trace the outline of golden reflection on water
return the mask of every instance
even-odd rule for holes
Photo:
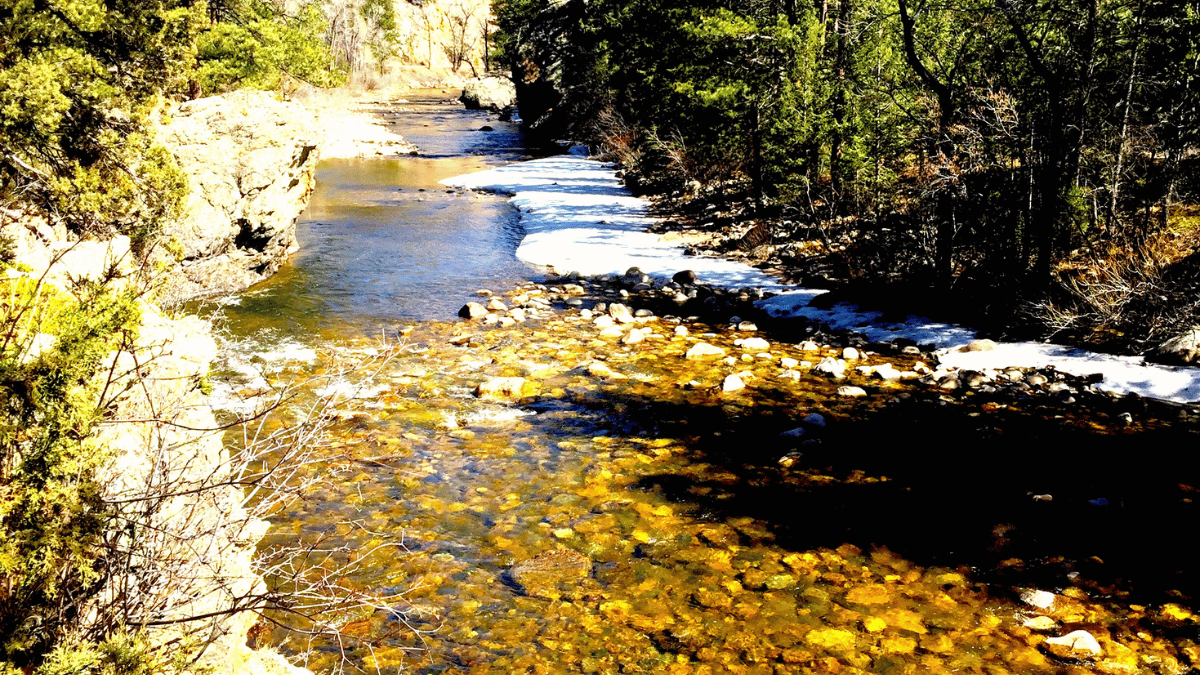
[[[1049,539],[1019,543],[1007,528],[990,526],[989,500],[1006,498],[968,460],[962,472],[900,441],[888,449],[889,429],[940,421],[949,431],[958,451],[1005,447],[999,439],[1045,439],[1043,424],[1061,439],[1083,440],[1141,432],[1111,426],[1104,413],[1037,414],[1032,422],[1010,406],[938,405],[938,394],[928,394],[928,408],[904,407],[889,396],[917,389],[883,384],[865,401],[837,398],[830,382],[806,373],[798,380],[780,380],[779,358],[814,359],[783,343],[772,346],[771,359],[753,358],[731,367],[682,359],[695,338],[676,337],[666,325],[658,337],[632,347],[596,340],[574,313],[535,326],[483,332],[479,347],[453,347],[446,340],[464,326],[423,324],[377,379],[390,389],[377,400],[348,402],[335,429],[324,487],[277,516],[263,547],[318,535],[365,550],[390,537],[407,545],[362,558],[353,585],[405,596],[392,610],[355,617],[346,633],[374,643],[346,652],[353,666],[385,672],[544,673],[1092,673],[1183,673],[1197,657],[1196,618],[1183,604],[1136,605],[1127,581],[1065,573],[1089,563],[1062,557]],[[513,565],[559,548],[590,559],[592,573],[521,587],[510,572]],[[798,447],[778,434],[812,411],[827,415],[834,429],[794,467],[781,467],[774,459]],[[519,407],[478,400],[468,392],[492,376],[526,376],[539,392]],[[1053,603],[1042,609],[1019,601],[1020,585],[1054,569]],[[1049,647],[1045,640],[1084,628],[1099,641],[1100,655]],[[729,395],[713,390],[728,371],[748,373],[749,390]],[[310,656],[310,668],[333,668],[340,657],[325,644]],[[601,357],[616,377],[591,374],[586,366]],[[731,334],[703,338],[737,355]],[[299,651],[306,644],[278,630],[274,638]],[[996,478],[1024,475],[993,466]],[[325,364],[343,358],[328,347]],[[941,499],[940,511],[917,509]]]

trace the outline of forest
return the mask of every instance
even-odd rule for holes
[[[776,242],[820,232],[841,282],[897,283],[977,308],[965,319],[1139,353],[1196,322],[1195,274],[1197,75],[1200,71],[1200,13],[1189,1],[1032,0],[728,1],[501,0],[495,4],[503,52],[519,88],[524,122],[548,137],[583,137],[630,170],[626,181],[651,193],[694,192],[741,194]]]

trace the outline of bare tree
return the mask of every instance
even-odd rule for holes
[[[461,0],[457,1],[446,13],[450,26],[448,41],[443,44],[443,49],[453,70],[457,72],[464,62],[470,63],[474,75],[475,71],[472,55],[475,45],[475,40],[471,33],[472,21],[476,8]]]

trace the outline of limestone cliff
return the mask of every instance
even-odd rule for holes
[[[164,114],[156,139],[171,151],[190,179],[191,192],[183,218],[163,229],[162,244],[180,262],[164,297],[170,302],[241,290],[273,273],[290,252],[296,249],[295,220],[306,206],[315,182],[314,175],[322,137],[313,115],[300,104],[278,101],[269,92],[243,91],[187,102]]]

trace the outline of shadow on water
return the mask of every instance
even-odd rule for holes
[[[717,522],[747,516],[770,525],[778,545],[798,552],[850,543],[866,550],[882,546],[920,565],[969,569],[975,581],[1052,589],[1087,583],[1090,589],[1129,602],[1149,604],[1193,599],[1200,595],[1198,565],[1187,525],[1200,516],[1200,459],[1192,451],[1200,437],[1195,424],[1153,422],[1149,428],[1126,429],[1117,415],[1132,403],[1100,397],[1087,409],[1074,409],[1052,400],[1030,402],[1025,410],[999,408],[979,395],[970,403],[946,403],[936,393],[912,391],[877,407],[847,402],[827,428],[809,427],[801,438],[780,437],[780,433],[801,427],[803,417],[817,409],[829,416],[832,399],[812,408],[774,388],[732,399],[711,392],[693,392],[683,401],[608,392],[581,403],[594,414],[576,417],[607,422],[597,433],[687,439],[689,462],[712,466],[713,480],[686,473],[664,473],[644,477],[631,487],[659,492],[673,502],[691,504],[700,516]],[[563,417],[550,415],[554,427],[542,433],[563,434]],[[784,469],[778,460],[791,453],[797,463]],[[884,478],[864,483],[862,476]]]

